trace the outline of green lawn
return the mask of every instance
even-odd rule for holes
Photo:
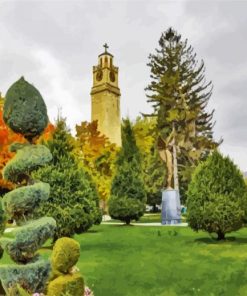
[[[188,228],[170,227],[150,227],[134,226],[102,225],[95,226],[87,233],[74,237],[81,243],[81,256],[78,266],[84,275],[86,282],[94,291],[96,296],[184,296],[188,295],[223,296],[243,296],[247,295],[247,228],[229,235],[227,241],[219,243],[213,240],[204,232],[195,233]],[[42,253],[47,257],[50,251],[43,248]]]

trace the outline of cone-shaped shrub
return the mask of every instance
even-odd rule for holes
[[[32,144],[34,139],[41,135],[46,126],[48,121],[45,103],[37,89],[22,78],[12,85],[8,91],[6,96],[4,108],[4,119],[6,123],[13,131],[21,133],[30,142],[25,144],[17,143],[11,147],[12,151],[17,152],[14,158],[8,162],[4,169],[3,175],[5,179],[17,184],[17,188],[3,196],[3,207],[8,218],[14,220],[21,225],[9,234],[8,237],[3,236],[0,240],[0,245],[18,265],[0,265],[0,279],[7,295],[10,295],[11,291],[19,286],[31,293],[43,291],[47,280],[49,276],[50,267],[50,263],[39,259],[37,251],[45,242],[49,238],[53,237],[56,227],[56,223],[54,219],[49,217],[45,217],[32,221],[27,221],[30,217],[35,208],[39,206],[40,202],[48,199],[50,190],[49,184],[39,182],[35,184],[30,176],[32,172],[38,168],[47,164],[53,158],[50,152],[45,146]]]
[[[191,228],[197,231],[202,230],[212,233],[216,233],[218,236],[218,240],[224,239],[226,233],[240,229],[244,222],[246,214],[247,204],[246,186],[241,172],[228,157],[224,157],[216,150],[208,159],[197,167],[192,177],[187,193],[187,203],[188,211],[187,216],[188,222]]]
[[[47,215],[54,218],[57,223],[57,227],[54,238],[54,242],[58,238],[65,236],[70,237],[77,233],[81,233],[87,231],[93,224],[97,224],[101,222],[101,213],[99,207],[99,198],[95,187],[86,171],[80,166],[79,161],[73,153],[75,146],[74,140],[66,126],[65,120],[61,118],[58,118],[55,131],[52,138],[46,144],[53,156],[53,160],[45,167],[41,168],[33,173],[33,178],[41,180],[50,184],[51,188],[49,198],[38,207],[35,215],[40,216]]]
[[[119,153],[117,161],[117,165],[116,174],[113,180],[111,191],[111,194],[108,205],[109,205],[109,213],[112,218],[117,219],[123,221],[127,224],[129,224],[131,220],[137,220],[144,214],[145,208],[146,198],[146,194],[142,177],[140,163],[140,154],[138,149],[136,143],[133,131],[131,124],[129,120],[125,120],[123,125],[122,132],[122,148]]]

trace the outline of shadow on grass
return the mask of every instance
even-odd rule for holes
[[[194,240],[194,242],[196,242],[204,244],[222,244],[226,243],[243,244],[247,244],[247,238],[230,237],[226,237],[225,240],[221,240],[219,241],[215,238],[207,237],[209,238],[199,238]]]

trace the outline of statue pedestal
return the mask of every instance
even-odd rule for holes
[[[181,223],[181,209],[179,192],[176,190],[170,189],[172,190],[167,189],[167,190],[162,191],[162,225],[171,224],[176,224]]]

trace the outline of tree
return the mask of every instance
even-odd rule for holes
[[[210,233],[217,233],[218,237],[218,241],[224,239],[226,233],[240,229],[242,226],[246,216],[247,202],[247,189],[241,172],[228,157],[224,157],[217,151],[216,151],[206,159],[207,160],[199,165],[194,172],[187,193],[188,198],[187,203],[187,220],[191,228],[196,231],[200,230],[204,230]]]
[[[95,186],[87,172],[80,166],[78,158],[76,158],[74,151],[76,147],[75,140],[71,135],[67,127],[64,119],[58,117],[52,139],[46,141],[46,145],[50,150],[53,156],[52,162],[47,166],[36,171],[33,175],[35,179],[37,178],[49,183],[51,187],[51,191],[49,199],[42,204],[36,212],[37,215],[43,215],[45,214],[54,218],[57,223],[57,227],[54,240],[63,236],[71,237],[76,233],[81,233],[87,231],[93,224],[97,224],[101,222],[101,213],[99,207],[99,201],[97,192]]]
[[[157,210],[156,205],[161,203],[161,189],[165,186],[164,182],[164,178],[166,174],[166,169],[158,154],[155,143],[156,132],[155,130],[156,122],[156,118],[148,117],[137,117],[137,118],[133,125],[133,129],[137,145],[141,154],[141,163],[143,178],[145,186],[145,190],[147,195],[147,203],[153,207],[154,212]]]
[[[82,122],[80,125],[76,125],[76,139],[78,149],[76,151],[76,155],[82,162],[83,167],[85,168],[92,178],[96,186],[104,211],[106,211],[106,203],[109,198],[112,180],[115,172],[115,164],[116,156],[118,149],[116,144],[110,143],[109,139],[104,135],[100,134],[97,128],[97,120],[90,123],[86,122]]]
[[[29,221],[34,210],[40,203],[48,198],[50,190],[49,183],[36,182],[32,179],[31,174],[34,170],[47,164],[53,158],[50,152],[44,145],[34,145],[34,139],[40,136],[44,130],[48,122],[46,107],[42,97],[37,89],[22,78],[8,89],[4,106],[4,119],[6,124],[14,131],[20,132],[28,141],[27,143],[15,143],[10,146],[11,151],[17,153],[6,165],[3,171],[3,178],[15,184],[17,188],[4,195],[2,203],[3,207],[8,219],[14,219],[19,227],[15,228],[7,237],[1,237],[0,242],[1,246],[16,264],[4,265],[0,265],[0,276],[3,287],[7,295],[11,295],[10,289],[15,288],[19,285],[30,293],[39,292],[43,292],[45,287],[45,283],[49,276],[50,264],[48,260],[39,260],[40,255],[36,252],[48,239],[52,237],[56,227],[56,223],[54,219],[49,217],[42,217],[38,219]]]
[[[162,34],[159,43],[159,47],[154,54],[149,54],[149,61],[148,65],[151,70],[151,82],[146,89],[147,92],[148,102],[152,103],[154,110],[151,116],[157,117],[157,131],[160,148],[167,147],[173,155],[174,171],[173,175],[174,179],[175,187],[178,187],[178,180],[176,174],[176,169],[178,164],[179,179],[185,181],[183,185],[186,187],[191,175],[191,171],[187,168],[194,168],[201,159],[205,158],[208,153],[218,145],[213,139],[212,129],[214,124],[212,121],[213,117],[213,112],[207,112],[206,107],[209,99],[212,93],[212,87],[211,82],[206,83],[204,76],[205,69],[203,60],[198,64],[193,48],[189,46],[187,40],[183,41],[180,35],[171,28]]]
[[[143,214],[145,210],[146,197],[140,164],[141,157],[138,149],[130,121],[128,119],[123,121],[122,132],[122,147],[118,155],[116,163],[116,174],[113,180],[111,190],[111,195],[109,201],[109,213],[112,218],[124,221],[128,226],[131,220],[138,220]]]

